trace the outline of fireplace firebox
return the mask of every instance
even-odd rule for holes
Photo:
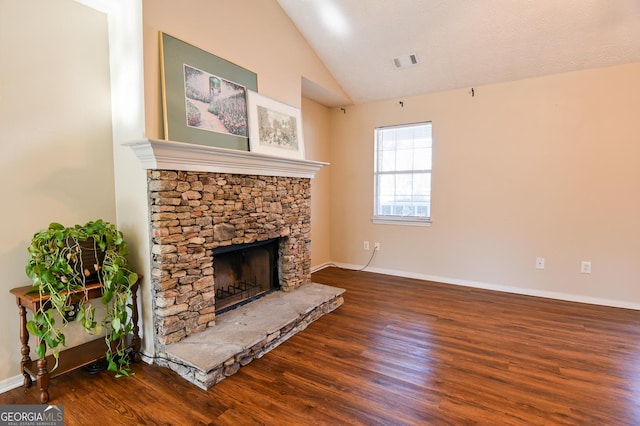
[[[218,247],[213,252],[214,286],[216,301],[216,314],[230,310],[263,296],[279,288],[278,271],[278,256],[279,238],[258,242]]]

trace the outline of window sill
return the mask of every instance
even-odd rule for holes
[[[375,224],[393,225],[416,226],[431,226],[431,219],[419,219],[412,217],[401,217],[397,216],[395,217],[374,217],[371,221]]]

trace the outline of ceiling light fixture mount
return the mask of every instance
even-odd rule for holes
[[[413,54],[408,54],[399,56],[392,59],[392,62],[395,69],[402,69],[418,65],[419,62],[416,53],[411,53]]]

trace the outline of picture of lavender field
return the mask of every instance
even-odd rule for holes
[[[186,123],[188,127],[197,128],[208,131],[245,137],[248,135],[246,92],[245,87],[215,75],[206,72],[184,63],[184,98],[186,106]]]

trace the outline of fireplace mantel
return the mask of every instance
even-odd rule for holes
[[[185,171],[229,173],[234,174],[313,178],[320,168],[330,163],[323,162],[285,158],[244,151],[178,142],[154,139],[142,139],[122,143],[132,148],[144,169],[178,170]]]

